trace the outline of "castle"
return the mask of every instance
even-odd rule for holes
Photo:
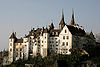
[[[44,28],[43,26],[43,28],[39,28],[35,29],[33,28],[30,32],[29,30],[29,34],[25,35],[26,36],[19,39],[16,37],[16,33],[13,32],[9,38],[9,60],[7,61],[12,62],[19,59],[25,59],[27,60],[29,56],[33,57],[39,55],[41,55],[43,57],[48,56],[50,54],[71,54],[71,52],[69,50],[73,48],[82,48],[84,43],[85,45],[86,43],[86,41],[82,41],[86,39],[85,38],[84,36],[86,35],[86,33],[82,27],[83,26],[79,26],[78,23],[77,25],[74,19],[74,12],[72,12],[72,17],[69,25],[66,24],[64,20],[64,15],[62,11],[62,15],[61,20],[59,23],[59,27],[58,29],[54,27],[53,23],[50,24],[49,27]]]

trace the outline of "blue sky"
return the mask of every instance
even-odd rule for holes
[[[100,33],[99,27],[100,23],[100,0],[0,0],[0,50],[7,49],[8,47],[8,40],[10,35],[13,31],[18,33],[17,34],[17,35],[20,39],[21,35],[22,37],[26,34],[27,34],[30,29],[34,27],[35,28],[39,27],[48,26],[52,21],[57,28],[58,26],[58,24],[61,18],[61,13],[63,8],[64,15],[65,17],[65,21],[68,25],[69,23],[71,18],[72,8],[74,9],[75,15],[75,19],[76,23],[77,23],[83,26],[87,32],[90,32],[91,30],[95,33]]]

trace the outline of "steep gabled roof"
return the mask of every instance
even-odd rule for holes
[[[23,43],[23,39],[21,38],[22,39],[17,39],[15,43]]]
[[[36,28],[38,29],[29,31],[29,34],[25,36],[26,38],[32,36],[36,37],[40,35],[42,28]]]
[[[86,34],[84,30],[84,29],[79,28],[69,25],[67,25],[68,28],[72,35],[80,36],[84,36]]]
[[[48,33],[49,32],[47,28],[45,29],[44,29],[43,33]]]
[[[95,39],[95,37],[91,29],[90,36],[91,38]]]
[[[54,29],[54,24],[52,22],[49,26],[49,30]]]
[[[61,30],[59,29],[54,29],[50,31],[50,36],[59,36],[59,34]]]

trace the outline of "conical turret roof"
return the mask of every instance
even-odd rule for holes
[[[10,40],[12,38],[16,38],[16,36],[14,32],[13,32],[10,37]]]

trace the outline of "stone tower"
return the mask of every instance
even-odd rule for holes
[[[13,32],[9,38],[9,62],[13,62],[15,57],[14,54],[15,49],[13,48],[15,48],[15,44],[13,43],[17,40],[16,36],[16,33]]]

